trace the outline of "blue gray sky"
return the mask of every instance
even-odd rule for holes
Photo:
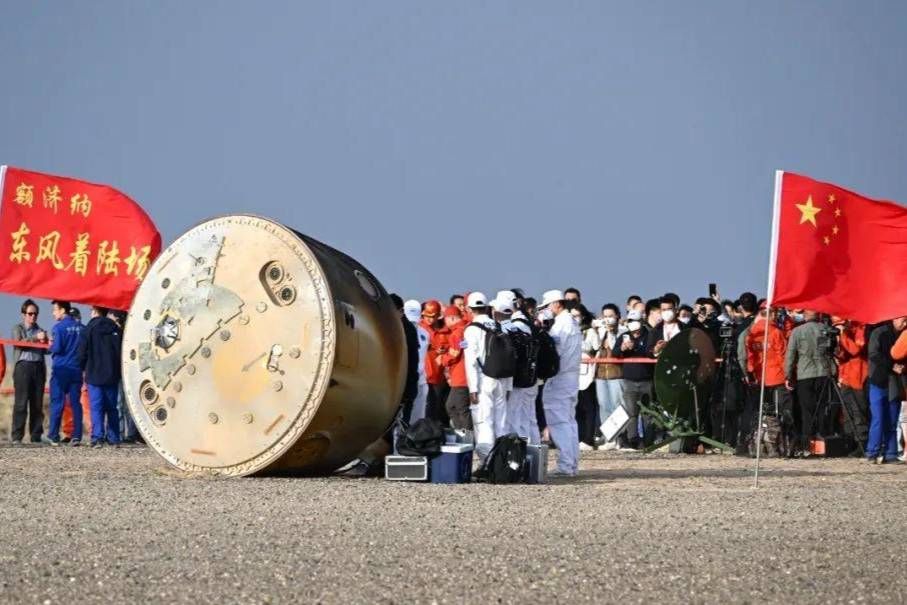
[[[111,184],[140,202],[160,227],[165,243],[207,216],[248,211],[274,218],[355,256],[403,297],[445,298],[453,291],[522,287],[538,297],[547,288],[577,285],[591,307],[635,293],[653,297],[671,289],[687,300],[703,294],[711,281],[727,296],[766,289],[774,169],[781,168],[835,182],[870,196],[907,201],[907,3],[894,1],[702,2],[168,2],[2,2],[0,7],[0,163]],[[17,319],[18,298],[1,296],[0,314]]]

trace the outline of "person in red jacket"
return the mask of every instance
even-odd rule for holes
[[[841,389],[843,404],[846,408],[844,416],[844,428],[845,434],[860,443],[865,444],[868,437],[868,406],[864,389],[865,383],[868,376],[868,354],[865,325],[858,322],[833,317],[832,322],[839,332],[839,345],[836,352],[838,367],[838,383]]]
[[[765,360],[764,373],[765,400],[764,414],[780,417],[784,430],[793,438],[796,425],[793,416],[793,401],[791,392],[785,387],[785,377],[784,366],[788,343],[789,331],[778,325],[774,309],[767,317],[764,305],[748,332],[745,343],[747,354],[747,382],[758,388],[763,382],[763,359]]]
[[[472,430],[472,419],[469,408],[469,395],[463,351],[465,340],[464,331],[469,324],[461,318],[461,313],[457,307],[451,306],[444,311],[444,319],[445,325],[449,331],[448,340],[448,346],[445,352],[439,355],[440,364],[445,370],[450,391],[445,404],[445,408],[453,428]]]
[[[445,404],[450,389],[438,355],[445,353],[448,347],[449,330],[441,317],[441,304],[435,300],[428,300],[423,305],[420,324],[429,334],[430,342],[425,361],[425,375],[429,390],[426,411],[426,417],[433,418],[441,422],[443,426],[449,426],[449,418],[445,408]]]

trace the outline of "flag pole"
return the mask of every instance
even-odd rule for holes
[[[756,458],[753,489],[759,487],[759,475],[761,456],[762,421],[763,415],[768,342],[770,326],[770,318],[772,306],[779,231],[781,190],[784,172],[779,170],[775,174],[775,180],[773,202],[773,210],[772,231],[768,280],[766,310],[766,326],[763,343],[763,356],[757,425]]]

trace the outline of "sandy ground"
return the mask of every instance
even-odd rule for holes
[[[156,455],[145,447],[99,450],[0,445],[0,602],[57,603],[80,602],[278,603],[301,602],[342,603],[606,602],[733,603],[903,603],[907,597],[907,581],[903,572],[907,471],[903,465],[870,466],[855,460],[766,461],[761,489],[751,489],[752,461],[733,457],[584,453],[580,477],[534,486],[400,484],[377,479],[183,478],[170,473]]]

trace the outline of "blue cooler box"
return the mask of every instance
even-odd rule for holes
[[[431,483],[446,484],[470,483],[472,468],[473,444],[446,444],[441,446],[441,454],[431,459],[429,476]]]

